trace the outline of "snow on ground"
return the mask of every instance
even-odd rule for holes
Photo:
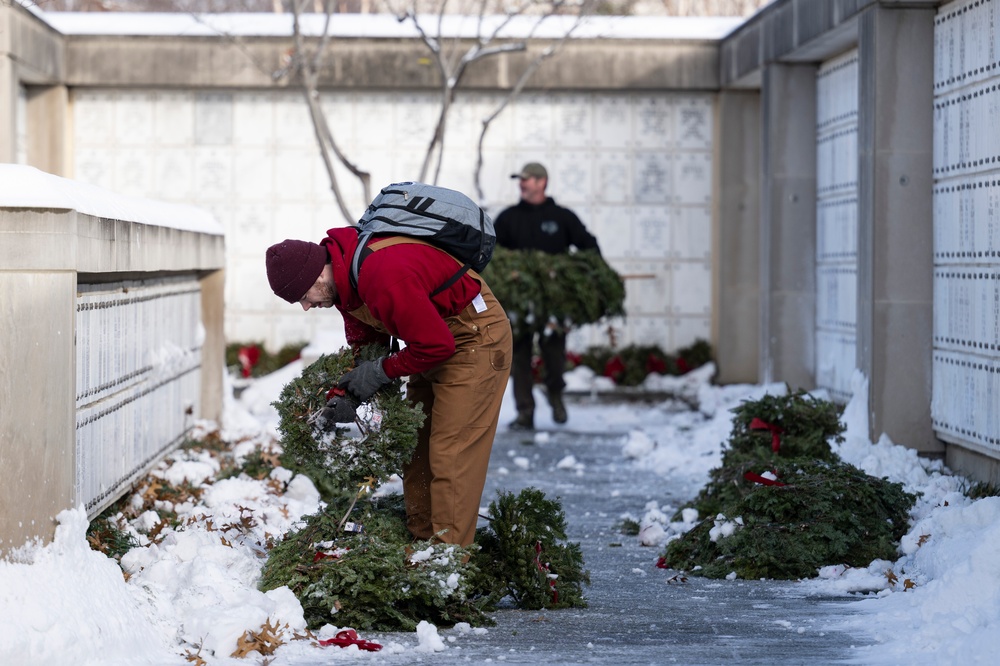
[[[191,482],[206,487],[200,498],[169,506],[187,523],[152,546],[146,534],[160,522],[157,512],[148,511],[130,523],[142,545],[122,558],[128,581],[113,560],[90,549],[86,539],[87,520],[82,508],[61,512],[55,541],[45,546],[28,544],[0,563],[0,622],[7,632],[0,649],[0,664],[186,664],[193,653],[212,664],[247,664],[229,656],[245,630],[260,631],[265,623],[277,627],[287,642],[276,653],[284,664],[316,663],[317,651],[326,662],[362,659],[370,655],[355,648],[317,647],[315,640],[290,640],[304,629],[301,606],[287,588],[261,594],[256,587],[267,539],[284,533],[321,505],[311,481],[279,468],[268,479],[231,478],[213,483],[219,463],[205,454],[178,452],[154,472],[165,483]],[[966,481],[883,437],[873,446],[865,429],[867,405],[854,400],[845,410],[846,441],[836,446],[841,457],[872,474],[886,477],[921,495],[896,562],[878,561],[865,568],[828,567],[803,585],[812,595],[857,595],[858,602],[831,612],[830,627],[871,638],[875,644],[857,649],[860,663],[983,663],[1000,651],[1000,498],[971,501],[960,492]],[[731,408],[742,400],[785,391],[784,385],[711,386],[710,369],[682,378],[650,378],[648,388],[675,392],[683,398],[657,404],[588,402],[585,410],[570,404],[570,429],[620,435],[622,456],[607,463],[621,466],[623,461],[682,485],[692,497],[720,462],[721,447],[731,429]],[[301,361],[248,386],[238,399],[228,400],[220,433],[242,455],[273,446],[278,416],[270,405],[285,384],[302,372]],[[646,506],[638,539],[654,547],[694,526],[697,516],[690,509],[679,522],[669,522],[673,507]],[[415,662],[449,648],[434,626],[423,623],[413,635],[397,634],[377,655],[412,654]],[[603,380],[582,367],[566,375],[571,391],[604,391]],[[541,395],[535,424],[544,430],[556,427]],[[469,641],[487,630],[458,627],[448,639]],[[509,390],[501,413],[501,428],[514,417]],[[586,469],[569,455],[559,465],[585,475]],[[342,628],[327,625],[316,637],[329,638]],[[863,377],[855,377],[856,395],[867,395]]]

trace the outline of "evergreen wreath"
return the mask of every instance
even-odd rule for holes
[[[374,360],[386,354],[389,349],[380,345],[366,345],[357,354],[346,348],[335,354],[324,355],[303,370],[301,376],[285,385],[274,405],[280,417],[278,428],[283,449],[282,464],[291,470],[305,474],[314,480],[326,499],[336,494],[353,496],[361,485],[377,486],[397,474],[410,459],[417,443],[417,432],[425,418],[419,408],[410,406],[401,392],[401,382],[397,379],[374,395],[371,400],[360,408],[357,424],[361,432],[360,439],[351,435],[352,429],[339,425],[327,433],[316,422],[318,413],[325,407],[328,391],[360,360]]]
[[[732,410],[734,416],[728,442],[723,446],[721,465],[710,471],[710,479],[694,500],[684,505],[675,513],[674,520],[680,520],[684,508],[696,508],[702,518],[714,516],[745,496],[758,486],[745,478],[745,473],[769,470],[777,461],[790,459],[819,460],[832,462],[840,460],[829,446],[829,441],[842,442],[843,426],[840,422],[840,410],[834,403],[816,398],[800,390],[782,396],[768,395],[753,401],[745,401]],[[761,425],[778,429],[778,451],[774,450],[774,431]]]
[[[666,353],[658,345],[641,345],[633,344],[618,348],[607,346],[592,346],[580,355],[566,355],[571,366],[583,365],[592,369],[596,374],[611,378],[618,386],[639,386],[651,373],[680,376],[713,360],[711,345],[703,339],[698,339],[693,343],[672,353]]]
[[[547,500],[538,489],[526,489],[516,496],[502,491],[490,506],[491,524],[478,530],[475,543],[468,548],[426,541],[414,541],[406,528],[402,496],[362,497],[350,508],[347,497],[335,498],[323,512],[307,517],[305,526],[272,548],[259,585],[262,592],[287,585],[301,602],[308,626],[313,629],[327,623],[369,630],[412,631],[422,619],[444,627],[463,620],[477,627],[493,623],[486,614],[508,595],[519,609],[585,607],[581,585],[589,582],[578,543],[565,543],[565,518],[559,500]],[[346,508],[362,530],[345,534],[339,525]]]
[[[624,281],[596,250],[588,250],[569,253],[551,254],[536,250],[512,250],[497,246],[489,265],[481,273],[508,315],[516,338],[543,331],[552,326],[563,331],[573,326],[595,323],[606,317],[624,316]]]
[[[901,484],[874,477],[847,463],[795,460],[777,462],[773,471],[780,485],[759,485],[716,515],[704,520],[680,538],[667,544],[662,565],[713,578],[723,578],[732,572],[745,579],[798,579],[816,576],[820,567],[837,564],[864,568],[877,559],[895,560],[899,540],[907,531],[909,511],[916,499],[915,495],[905,492]],[[731,535],[725,536],[725,524],[730,523]]]
[[[481,549],[474,559],[484,580],[478,585],[493,604],[508,595],[519,609],[550,609],[586,606],[581,585],[590,582],[589,573],[583,569],[583,558],[579,543],[566,543],[565,515],[559,501],[546,499],[543,492],[535,488],[526,488],[517,495],[499,490],[497,499],[490,504],[490,526],[477,531],[476,541]]]
[[[259,586],[263,592],[287,585],[300,601],[308,627],[314,629],[327,623],[359,629],[385,631],[413,631],[422,619],[439,626],[450,626],[462,620],[476,626],[491,623],[484,613],[485,599],[473,591],[473,580],[478,579],[476,565],[470,561],[472,550],[442,543],[414,542],[406,527],[402,496],[392,495],[380,498],[366,497],[358,501],[351,514],[352,520],[363,526],[362,532],[344,533],[338,524],[349,503],[346,498],[335,499],[325,510],[307,518],[305,527],[288,535],[270,551]]]

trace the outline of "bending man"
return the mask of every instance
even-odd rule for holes
[[[368,246],[371,251],[359,270],[356,290],[351,283],[347,272],[359,238],[355,227],[332,228],[320,243],[288,239],[269,248],[266,257],[268,279],[274,294],[305,309],[336,307],[343,316],[347,341],[353,348],[376,342],[387,345],[391,335],[405,342],[405,348],[376,361],[362,362],[340,382],[358,402],[364,402],[392,379],[407,376],[407,397],[411,404],[422,403],[425,419],[412,460],[402,471],[408,530],[417,539],[432,539],[467,546],[473,542],[485,478],[503,395],[510,370],[511,330],[506,315],[483,279],[471,270],[436,296],[429,295],[455,274],[458,261],[444,251],[413,239],[396,236],[374,237]]]

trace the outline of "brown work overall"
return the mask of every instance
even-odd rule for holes
[[[460,314],[444,319],[455,338],[456,353],[440,365],[407,378],[407,397],[411,404],[421,403],[425,418],[412,459],[403,469],[403,483],[408,529],[418,539],[437,538],[444,542],[467,546],[473,542],[488,465],[502,401],[509,375],[512,350],[512,333],[507,316],[485,281],[473,270],[468,273],[479,282],[486,310],[478,313],[471,303]],[[386,327],[363,306],[349,314],[381,332],[388,333]],[[427,244],[419,240],[395,237],[374,242],[369,246],[373,251],[399,243]]]

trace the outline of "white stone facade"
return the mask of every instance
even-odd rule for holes
[[[627,280],[627,320],[615,323],[617,344],[657,344],[669,351],[711,336],[711,226],[713,95],[683,93],[549,93],[523,95],[494,121],[486,138],[483,176],[484,206],[494,215],[518,198],[517,186],[508,177],[526,161],[542,161],[550,171],[549,195],[574,210],[598,239],[605,257]],[[338,316],[305,314],[270,294],[262,259],[266,247],[287,237],[318,240],[328,228],[346,224],[333,201],[305,106],[297,91],[75,90],[72,97],[74,177],[123,193],[193,204],[211,210],[227,231],[226,332],[230,342],[263,341],[272,349],[291,342],[312,340],[319,329],[343,332]],[[324,106],[337,141],[349,157],[372,174],[373,189],[395,181],[416,179],[438,110],[434,94],[413,92],[352,92],[324,97]],[[501,99],[495,94],[461,93],[449,119],[440,183],[475,196],[474,170],[480,122]],[[605,327],[591,327],[575,332],[570,345],[577,350],[609,343]],[[345,171],[339,177],[349,195],[352,214],[359,216],[366,202]]]

